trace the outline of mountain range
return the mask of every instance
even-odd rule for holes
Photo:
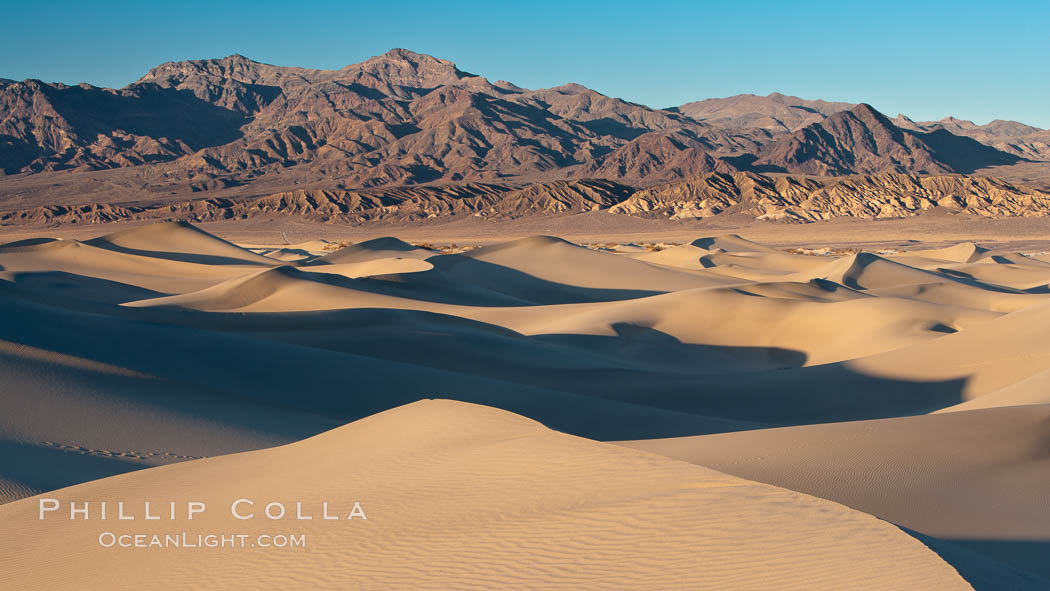
[[[637,190],[713,175],[808,175],[834,177],[850,175],[991,175],[1041,188],[1050,182],[1050,132],[1007,120],[980,125],[952,118],[936,122],[915,122],[902,115],[892,120],[868,105],[806,100],[774,93],[768,96],[742,95],[657,109],[604,95],[575,83],[536,91],[464,72],[451,62],[400,48],[335,71],[265,65],[242,56],[164,63],[123,89],[0,79],[0,210],[9,211],[97,202],[147,208],[158,203],[187,202],[188,192],[238,202],[289,191],[370,192],[378,188],[477,184],[500,187],[497,193],[558,182],[600,181]]]

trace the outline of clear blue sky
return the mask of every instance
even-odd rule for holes
[[[692,2],[551,1],[517,2],[308,2],[199,2],[107,1],[89,2],[40,2],[1,0],[6,29],[0,39],[0,77],[122,87],[163,61],[220,57],[235,53],[278,65],[338,68],[398,46],[452,60],[466,71],[536,89],[575,81],[607,94],[657,107],[740,93],[768,94],[775,91],[811,98],[869,103],[892,117],[901,112],[921,121],[953,115],[983,123],[998,117],[1050,128],[1050,0],[1001,0],[993,2],[868,1]]]

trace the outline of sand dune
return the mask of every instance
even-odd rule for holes
[[[782,428],[688,438],[628,442],[624,445],[682,459],[749,479],[770,483],[835,501],[920,532],[959,543],[1050,578],[1045,556],[1050,549],[1050,521],[1045,490],[1050,464],[1046,451],[1047,428],[1050,424],[1050,404],[1000,408],[926,416]],[[1030,546],[1027,552],[1016,552],[1008,542]]]
[[[194,291],[263,267],[258,263],[222,255],[224,263],[216,264],[214,259],[191,254],[183,258],[154,257],[149,251],[113,250],[71,240],[44,240],[0,245],[0,276],[9,281],[85,299],[115,303],[143,297]],[[276,265],[275,261],[264,259],[266,265]]]
[[[198,229],[187,222],[168,222],[120,231],[88,241],[87,244],[109,250],[147,256],[154,258],[206,264],[247,264],[272,265],[273,261]]]
[[[721,251],[725,252],[738,253],[748,252],[753,253],[781,253],[778,250],[753,241],[748,240],[736,234],[721,235],[699,238],[690,243],[693,247],[701,248],[711,252]]]
[[[341,315],[270,314],[254,316],[183,313],[142,314],[130,308],[126,316],[112,316],[55,309],[12,296],[0,308],[0,338],[20,344],[104,364],[114,365],[200,390],[344,420],[353,419],[439,393],[465,400],[509,409],[565,431],[602,439],[623,438],[633,432],[643,437],[661,433],[718,432],[740,428],[739,423],[608,400],[598,400],[555,388],[547,388],[487,377],[475,371],[465,373],[421,364],[386,361],[394,355],[383,351],[383,343],[359,355],[323,349],[316,343],[299,344],[264,337],[267,331],[289,330],[306,334],[310,329],[341,326],[352,331],[353,322],[343,322]],[[567,363],[563,358],[547,370],[553,372],[569,367],[585,373],[616,368],[607,360],[583,359]],[[487,327],[476,327],[466,336],[484,347]],[[418,327],[411,321],[398,326],[405,336],[393,345],[403,344]],[[151,427],[148,423],[135,428],[147,441]],[[557,349],[546,352],[546,357],[557,359]]]
[[[465,589],[526,588],[678,589],[687,588],[757,589],[772,586],[783,589],[967,589],[971,586],[937,555],[892,525],[830,502],[644,453],[560,434],[504,411],[444,401],[426,401],[389,411],[289,446],[185,463],[96,481],[49,494],[58,500],[199,501],[208,509],[192,521],[84,522],[58,518],[38,522],[36,498],[0,506],[0,523],[21,542],[0,548],[0,569],[11,574],[6,583],[25,589],[79,589],[87,587],[176,589],[260,587]],[[281,532],[307,535],[307,549],[200,552],[156,548],[127,560],[127,553],[97,546],[99,531],[163,534],[174,528],[194,535],[232,528],[251,536]],[[357,501],[368,519],[335,521],[233,520],[226,508],[236,498],[306,502],[316,514],[322,499],[346,515]],[[61,560],[62,569],[46,567]]]
[[[1046,297],[1041,294],[1029,294],[978,288],[951,281],[939,281],[930,283],[923,283],[866,290],[865,293],[875,296],[901,298],[941,305],[960,306],[980,310],[1005,313],[1014,312],[1043,301]]]
[[[848,255],[833,261],[809,273],[798,275],[802,277],[809,278],[815,277],[831,281],[857,289],[872,289],[929,283],[947,278],[932,272],[923,270],[889,260],[874,254],[864,252],[853,255]]]
[[[264,244],[240,243],[238,246],[271,259],[290,263],[307,262],[332,253],[333,242],[321,239],[289,244],[280,245]]]
[[[4,375],[3,396],[0,418],[0,502],[132,470],[199,457],[223,454],[293,441],[332,426],[334,422],[324,417],[232,397],[223,392],[87,359],[0,340],[0,373]]]
[[[1046,293],[1050,285],[1050,266],[1044,266],[1026,261],[1022,264],[1007,262],[1005,263],[988,259],[984,259],[976,263],[953,265],[942,268],[940,272],[960,278],[965,281],[974,281],[1006,287],[1028,292],[1041,293]]]
[[[356,307],[396,307],[397,298],[354,288],[355,283],[341,273],[336,275],[317,272],[304,272],[290,266],[281,266],[232,279],[196,292],[161,298],[153,298],[125,304],[132,307],[150,306],[182,307],[205,311],[253,311],[257,312],[280,311],[316,310]]]
[[[317,266],[310,266],[298,267],[302,270],[308,272],[315,271],[327,274],[336,274],[351,278],[357,278],[384,275],[393,275],[405,273],[412,273],[430,270],[434,268],[432,264],[421,259],[397,257],[393,258],[382,258],[352,263],[339,263]]]
[[[743,258],[753,258],[762,261],[772,258],[783,259],[794,258],[785,253],[744,239],[737,235],[726,235],[696,239],[689,243],[663,249],[653,252],[640,251],[632,258],[662,265],[692,269],[712,267],[708,264],[709,259],[701,261],[706,257],[713,257],[723,254],[739,255]]]
[[[932,341],[851,362],[851,366],[870,375],[916,380],[966,379],[961,395],[966,400],[975,399],[1028,378],[1050,367],[1050,344],[1044,336],[1050,324],[1050,302],[1043,302],[1004,316],[986,324]]]
[[[660,292],[737,283],[714,274],[695,272],[686,273],[654,266],[641,261],[589,249],[550,236],[537,236],[473,250],[462,255],[471,259],[512,269],[554,283],[587,288],[656,291]]]
[[[981,259],[988,255],[989,249],[983,248],[972,242],[965,242],[948,247],[937,249],[920,250],[910,251],[908,256],[916,257],[961,263],[971,263]]]
[[[753,281],[777,281],[796,273],[820,268],[824,262],[820,257],[803,256],[773,249],[732,236],[727,238],[713,238],[699,239],[690,243],[651,253],[635,256],[634,258],[652,263],[687,269],[704,269],[711,273]]]
[[[749,286],[728,290],[692,290],[616,303],[566,306],[540,311],[530,308],[469,313],[470,317],[501,325],[525,334],[616,335],[618,326],[634,326],[664,334],[686,344],[751,347],[790,351],[804,357],[804,364],[813,365],[854,358],[902,347],[992,319],[998,315],[979,311],[889,298],[856,298],[829,302],[815,299],[808,301],[803,297],[821,290],[810,286],[808,294],[799,289],[784,299],[766,286],[766,296],[750,295]]]
[[[393,237],[385,237],[370,240],[348,246],[316,259],[315,264],[357,263],[379,259],[398,258],[425,259],[438,254],[433,251],[423,248],[417,247]]]
[[[290,498],[293,493],[370,498],[378,518],[348,529],[293,525],[321,545],[297,558],[291,552],[198,555],[191,561],[166,551],[144,558],[170,581],[238,588],[266,573],[287,585],[339,589],[381,580],[380,587],[799,588],[1042,588],[1040,561],[1049,534],[1044,445],[1050,386],[1050,263],[973,243],[884,254],[775,249],[735,236],[712,236],[654,252],[642,247],[589,247],[542,235],[444,255],[394,238],[368,239],[328,254],[329,242],[239,246],[183,223],[165,223],[86,240],[33,239],[0,245],[0,503],[0,526],[26,542],[0,548],[0,574],[13,581],[41,580],[37,588],[74,587],[91,561],[94,587],[117,573],[132,587],[143,585],[118,557],[72,542],[94,531],[58,526],[33,531],[18,499],[33,495],[203,495],[218,503],[242,484],[258,495]],[[32,573],[44,545],[71,540],[66,568]],[[357,570],[331,568],[350,548],[352,535]],[[658,456],[577,438],[629,442]],[[774,484],[849,506],[744,481],[740,477]],[[733,477],[676,460],[714,467]]]

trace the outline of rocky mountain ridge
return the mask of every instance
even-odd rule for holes
[[[970,173],[984,166],[1015,164],[1023,158],[1000,151],[968,137],[956,135],[940,127],[928,131],[902,129],[869,105],[863,103],[848,110],[838,112],[778,139],[760,149],[752,165],[761,170],[831,176],[888,172],[929,174]]]
[[[46,84],[38,81],[5,83],[0,89],[0,133],[7,144],[1,165],[9,174],[68,169],[89,170],[167,162],[160,174],[171,179],[221,179],[240,184],[294,167],[304,167],[314,176],[334,179],[349,187],[504,179],[564,170],[568,178],[578,169],[602,169],[602,157],[649,133],[674,133],[675,141],[662,147],[673,152],[657,159],[692,157],[704,152],[731,153],[759,145],[746,134],[730,134],[673,112],[654,109],[605,96],[575,84],[532,92],[463,72],[450,62],[401,49],[332,71],[270,66],[236,55],[221,59],[166,63],[153,69],[145,77],[121,90]],[[646,167],[643,163],[627,162],[625,175]]]
[[[983,126],[956,119],[919,123],[901,116],[891,120],[869,105],[806,100],[779,94],[711,99],[667,109],[655,109],[604,95],[575,83],[534,91],[462,71],[449,61],[399,48],[335,71],[267,65],[241,56],[164,63],[122,90],[0,79],[0,170],[0,205],[6,224],[25,219],[48,223],[175,215],[214,218],[277,214],[281,205],[300,215],[356,223],[372,219],[426,219],[443,215],[516,216],[605,209],[638,215],[688,216],[739,207],[737,189],[666,206],[646,189],[677,196],[675,185],[705,179],[790,178],[901,175],[1002,175],[1005,181],[990,180],[957,187],[964,208],[981,215],[1034,215],[1036,204],[978,205],[966,201],[980,183],[1003,183],[1005,194],[1029,195],[1027,184],[1050,189],[1049,132],[1014,122],[999,121]],[[926,205],[890,206],[887,215],[908,215],[948,196],[913,187],[901,192],[894,183],[872,181],[884,194],[829,178],[819,182],[829,187],[851,187],[873,201],[866,207],[845,206],[823,213],[776,197],[754,215],[775,219],[808,220],[847,214],[868,215],[887,199],[918,199]]]
[[[1041,217],[1050,215],[1050,194],[992,178],[945,175],[922,176],[891,173],[830,178],[788,175],[771,176],[750,172],[714,172],[641,190],[613,181],[595,179],[541,183],[521,187],[486,183],[467,183],[441,186],[337,190],[299,190],[246,199],[205,198],[155,205],[86,204],[78,206],[48,206],[0,212],[0,226],[21,225],[88,224],[141,220],[186,220],[196,222],[290,216],[321,223],[362,224],[371,222],[412,223],[462,218],[513,219],[534,216],[553,216],[598,211],[624,215],[671,220],[702,219],[731,214],[767,221],[808,222],[844,217],[877,219],[906,217],[936,210],[986,217]]]
[[[122,90],[31,81],[0,81],[0,169],[15,175],[61,170],[83,171],[153,165],[158,183],[209,188],[253,183],[263,176],[292,175],[306,183],[323,179],[344,188],[436,183],[597,177],[649,185],[708,172],[777,168],[790,173],[851,174],[890,171],[914,173],[972,172],[981,166],[956,167],[908,139],[916,134],[944,132],[995,144],[992,150],[975,150],[973,164],[994,165],[1010,162],[999,150],[1017,159],[1043,155],[1038,129],[1015,125],[1011,133],[1035,137],[1022,147],[1003,140],[1006,127],[932,126],[860,115],[870,137],[900,136],[905,148],[884,159],[842,157],[863,147],[853,136],[858,122],[842,124],[840,113],[855,112],[864,105],[805,100],[774,93],[766,97],[747,95],[695,102],[669,109],[655,109],[604,95],[575,83],[533,91],[465,72],[449,61],[400,49],[334,71],[267,65],[242,56],[164,63]]]
[[[1050,159],[1050,130],[1045,130],[1014,121],[996,120],[984,125],[978,125],[971,121],[948,117],[938,121],[916,122],[903,115],[899,115],[892,120],[899,128],[927,132],[943,129],[955,135],[969,137],[1004,152],[1023,158],[1046,161]]]

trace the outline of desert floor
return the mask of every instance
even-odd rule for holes
[[[995,220],[936,214],[906,220],[838,221],[799,225],[717,222],[674,223],[584,213],[554,220],[356,228],[274,219],[211,223],[0,229],[0,586],[24,589],[287,589],[1046,589],[1050,584],[1050,224],[1042,218]],[[119,548],[100,545],[100,534],[306,534],[307,548]],[[305,508],[313,519],[234,519],[227,508],[238,498]],[[126,503],[136,520],[100,519],[100,502]],[[359,502],[368,519],[322,519],[322,501],[343,517]],[[40,520],[41,498],[56,499],[62,509]],[[89,503],[89,519],[72,519],[69,503]],[[162,507],[163,519],[146,520],[145,502]],[[184,507],[205,502],[208,511],[189,520]]]

